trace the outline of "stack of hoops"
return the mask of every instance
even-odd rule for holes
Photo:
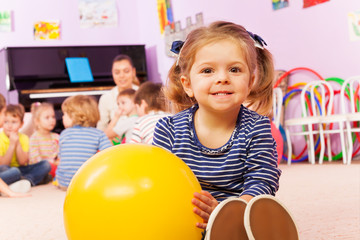
[[[302,125],[302,131],[309,131],[316,134],[310,135],[303,134],[305,142],[309,142],[309,138],[313,138],[313,153],[321,165],[322,161],[343,160],[343,164],[350,164],[352,159],[360,152],[360,100],[360,76],[352,77],[346,80],[336,77],[332,77],[324,79],[319,73],[309,68],[303,67],[298,67],[285,72],[277,79],[274,85],[274,89],[279,88],[279,85],[289,76],[298,72],[305,72],[315,76],[314,81],[325,81],[331,85],[325,88],[325,95],[320,94],[321,89],[315,87],[313,96],[308,88],[303,94],[305,97],[304,103],[305,107],[302,112],[302,116],[319,116],[319,124],[310,124],[312,129],[307,129]],[[309,144],[305,144],[304,149],[298,149],[299,154],[293,154],[291,150],[292,146],[301,146],[298,141],[289,138],[285,132],[289,129],[285,126],[286,120],[277,124],[283,139],[283,146],[282,160],[289,162],[287,163],[309,160],[312,164],[316,161],[309,155]],[[283,94],[282,105],[283,103],[283,110],[277,109],[273,111],[287,111],[290,101],[296,101],[294,97],[300,95],[309,82],[298,82],[286,88]],[[336,152],[331,149],[331,141],[336,143],[336,140],[341,140],[341,150]],[[331,87],[336,85],[341,86],[335,90]],[[278,116],[279,112],[274,112],[274,116]],[[310,103],[312,99],[316,105]],[[328,150],[324,154],[325,147]],[[320,111],[331,111],[326,113]],[[336,112],[333,106],[337,107]],[[321,106],[327,106],[323,109]],[[295,107],[300,106],[298,103]],[[320,141],[323,137],[324,141]],[[305,115],[303,111],[306,111]],[[337,135],[332,133],[338,133]]]

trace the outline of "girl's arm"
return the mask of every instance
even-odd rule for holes
[[[244,175],[245,182],[244,183],[244,191],[242,195],[256,196],[262,194],[266,194],[275,195],[275,194],[279,187],[279,179],[281,172],[277,165],[277,160],[276,143],[272,136],[270,122],[267,117],[261,117],[251,129],[251,133],[249,133],[249,139],[252,139],[248,144],[248,156],[245,162],[248,171]]]

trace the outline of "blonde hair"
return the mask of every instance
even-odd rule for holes
[[[16,117],[20,119],[22,124],[23,122],[25,112],[24,108],[22,104],[12,105],[14,104],[10,104],[6,106],[5,115],[11,115],[12,117]]]
[[[35,123],[40,119],[41,113],[48,109],[53,109],[54,111],[54,107],[53,104],[46,102],[42,103],[38,102],[34,102],[36,103],[31,104],[31,112],[33,116],[33,119]],[[36,126],[35,126],[36,128],[38,127]]]
[[[63,112],[67,113],[72,121],[73,126],[78,125],[85,127],[95,127],[100,118],[100,116],[97,103],[94,97],[91,96],[79,95],[69,97],[63,102],[61,107]]]
[[[255,47],[254,41],[244,27],[230,22],[221,21],[217,21],[206,27],[201,27],[190,32],[184,44],[181,49],[178,60],[178,64],[174,63],[169,72],[168,76],[167,87],[165,90],[165,95],[171,102],[173,110],[177,112],[185,109],[197,103],[196,98],[187,96],[182,86],[180,79],[181,76],[189,77],[190,70],[194,62],[197,51],[201,48],[211,43],[231,39],[238,43],[244,54],[250,73],[250,78],[255,76],[255,80],[251,87],[251,90],[248,96],[245,104],[260,114],[270,116],[272,108],[272,90],[274,71],[272,56],[268,50]]]

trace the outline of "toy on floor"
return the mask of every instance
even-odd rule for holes
[[[64,225],[68,239],[123,239],[192,240],[201,239],[202,230],[196,227],[196,223],[202,221],[198,216],[193,213],[193,206],[191,202],[194,192],[201,192],[201,187],[192,171],[183,161],[173,154],[158,147],[142,144],[124,144],[111,147],[96,154],[83,165],[74,176],[67,191],[64,204]]]

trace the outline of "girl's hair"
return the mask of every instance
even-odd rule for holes
[[[165,102],[165,98],[162,89],[162,85],[161,83],[157,83],[149,82],[149,81],[140,85],[140,86],[136,93],[134,103],[140,105],[142,100],[144,100],[148,105],[146,109],[146,113],[152,110],[159,111],[166,111]]]
[[[22,104],[12,105],[14,104],[10,104],[6,106],[5,114],[8,114],[12,116],[12,117],[16,117],[20,119],[22,123],[24,118],[25,110]]]
[[[131,68],[135,68],[132,58],[127,55],[123,54],[121,54],[117,55],[113,60],[113,64],[112,65],[116,62],[124,60],[127,60],[130,64],[133,67]],[[133,84],[137,85],[138,87],[140,84],[139,79],[135,76],[133,80]]]
[[[121,96],[127,96],[132,100],[134,101],[135,96],[136,92],[137,91],[131,88],[130,88],[128,89],[123,90],[119,93],[117,98],[119,98]]]
[[[181,76],[189,77],[190,70],[195,60],[195,57],[198,50],[208,44],[229,39],[237,42],[243,51],[250,73],[250,77],[255,76],[255,80],[251,87],[251,90],[248,96],[245,104],[260,114],[270,116],[272,107],[272,86],[274,74],[274,67],[271,53],[266,49],[255,47],[254,41],[244,27],[230,22],[221,21],[217,21],[206,27],[201,27],[190,32],[187,37],[185,42],[179,54],[178,64],[174,63],[169,72],[167,86],[165,90],[166,97],[171,101],[172,109],[176,111],[181,111],[191,106],[197,102],[195,98],[188,97],[183,88],[180,79]]]
[[[76,95],[67,98],[62,104],[62,111],[67,113],[73,122],[73,126],[78,125],[85,127],[95,127],[100,118],[100,116],[97,103],[94,97],[90,96],[82,95]]]
[[[6,106],[6,100],[4,96],[0,93],[0,111],[4,109],[3,108],[7,107]]]
[[[39,120],[42,112],[45,110],[49,109],[53,109],[54,111],[54,107],[53,104],[46,102],[43,103],[37,102],[31,104],[31,111],[33,118],[33,120]],[[36,125],[35,123],[35,128],[39,128]],[[36,123],[36,121],[33,122]]]

